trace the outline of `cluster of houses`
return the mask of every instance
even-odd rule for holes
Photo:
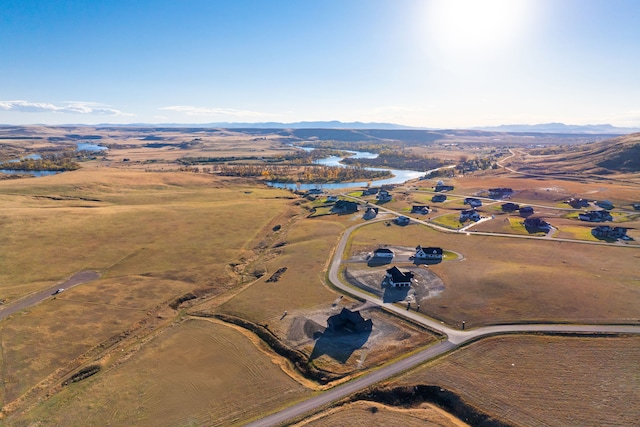
[[[578,219],[589,222],[600,222],[613,221],[613,217],[609,211],[615,207],[610,200],[589,201],[583,198],[571,198],[565,202],[576,209],[592,206],[591,203],[602,209],[598,210],[589,210],[578,214]],[[519,206],[521,205],[511,202],[501,203],[502,212],[518,212],[520,216],[525,218],[524,225],[529,232],[547,232],[553,227],[541,218],[531,216],[535,213],[533,206]],[[482,215],[475,208],[482,206],[482,200],[475,197],[466,197],[463,203],[471,208],[460,211],[459,218],[460,222],[472,221],[476,222],[480,220]],[[627,229],[622,227],[599,226],[592,229],[593,236],[604,239],[630,239],[627,235]],[[340,200],[337,196],[329,195],[326,202],[334,203],[331,212],[341,214],[357,213],[360,207],[356,201]],[[362,195],[375,195],[377,202],[386,202],[392,200],[392,196],[388,189],[381,187],[371,187],[363,190]],[[508,198],[514,193],[513,189],[506,187],[488,188],[489,197],[496,199],[503,199]],[[367,204],[363,219],[374,219],[378,214],[379,208]],[[430,213],[430,208],[425,205],[413,205],[410,213],[425,215]],[[446,185],[441,181],[440,180],[434,188],[436,192],[444,192],[453,190],[454,186]],[[409,224],[411,220],[408,216],[398,216],[392,221],[396,224],[403,226]],[[448,199],[445,194],[435,194],[432,198],[432,202],[442,202]],[[324,193],[319,189],[310,189],[307,194],[315,195]],[[640,211],[640,203],[633,203],[631,207]]]
[[[403,288],[410,287],[414,277],[414,275],[411,271],[403,272],[395,266],[394,266],[386,270],[385,283],[392,288]],[[417,245],[413,259],[418,262],[423,261],[427,262],[430,261],[441,261],[444,257],[442,248],[434,247],[424,247]],[[391,261],[394,255],[392,251],[386,248],[380,248],[374,251],[374,257],[377,257]]]

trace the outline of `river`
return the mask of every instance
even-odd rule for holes
[[[328,183],[287,183],[267,182],[268,185],[277,188],[283,188],[293,190],[307,190],[319,188],[329,190],[360,187],[366,187],[370,185],[381,186],[395,184],[400,184],[413,179],[417,179],[432,171],[426,171],[404,170],[385,168],[366,168],[372,170],[389,170],[393,175],[393,177],[383,179],[352,182]],[[338,167],[345,167],[347,166],[339,162],[344,158],[335,156],[325,158],[314,161],[315,164]],[[342,150],[353,154],[350,158],[376,158],[379,154],[368,152],[346,150]],[[313,147],[294,147],[308,151],[314,151]]]
[[[24,175],[31,175],[35,177],[40,177],[58,174],[63,171],[39,170],[22,170],[4,169],[0,169],[0,173],[11,175],[21,174]],[[90,151],[101,152],[107,150],[108,148],[100,145],[89,143],[81,143],[76,144],[76,151]],[[29,158],[37,160],[43,158],[38,154],[31,154],[19,159],[8,160],[7,163],[12,163]]]

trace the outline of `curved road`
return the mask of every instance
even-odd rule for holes
[[[7,305],[0,311],[0,320],[1,320],[24,309],[37,304],[52,296],[57,289],[63,289],[67,290],[75,286],[91,281],[95,280],[100,277],[99,274],[93,271],[82,271],[74,275],[62,284],[57,284],[47,289],[40,291],[21,299]]]
[[[339,270],[347,243],[354,229],[372,223],[366,222],[351,227],[345,231],[335,250],[328,276],[331,283],[344,292],[358,298],[378,305],[389,311],[446,335],[447,339],[422,351],[373,371],[297,404],[246,425],[253,427],[267,427],[280,425],[305,414],[311,412],[383,380],[419,365],[454,349],[469,341],[492,335],[501,334],[536,332],[613,334],[619,333],[640,334],[640,326],[624,325],[579,325],[557,324],[521,324],[488,326],[471,330],[460,330],[451,328],[440,322],[413,311],[388,303],[383,303],[381,299],[349,286],[340,279]],[[393,210],[383,209],[397,215]],[[418,221],[427,225],[432,225],[422,221]]]

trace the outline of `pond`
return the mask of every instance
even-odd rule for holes
[[[14,170],[0,169],[0,173],[8,174],[11,175],[18,174],[27,175],[31,175],[37,177],[47,176],[56,174],[62,172],[60,171],[48,171],[20,170]]]
[[[95,144],[83,142],[84,143],[78,143],[77,146],[76,150],[79,151],[105,151],[109,149],[106,147]]]

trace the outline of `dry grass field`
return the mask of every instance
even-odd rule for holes
[[[0,292],[7,303],[60,282],[78,271],[90,269],[101,273],[101,279],[69,290],[54,298],[2,321],[1,330],[3,386],[1,391],[2,403],[9,411],[21,403],[16,400],[36,385],[50,386],[91,358],[99,356],[101,345],[114,345],[113,336],[133,334],[132,339],[138,339],[176,315],[164,313],[169,303],[179,296],[196,289],[212,296],[233,288],[251,277],[240,274],[246,269],[250,275],[253,261],[261,252],[260,241],[274,234],[272,228],[279,223],[285,224],[298,210],[289,192],[246,185],[210,176],[185,173],[152,173],[123,171],[110,168],[88,168],[39,179],[8,180],[0,182],[0,202],[6,207],[0,214],[0,257],[3,267],[0,273]]]
[[[344,229],[343,225],[334,221],[315,218],[297,222],[295,227],[285,236],[279,236],[286,244],[278,248],[272,259],[263,260],[266,274],[252,285],[218,308],[217,311],[241,317],[260,324],[277,324],[284,311],[309,308],[334,301],[339,295],[324,284],[324,276],[332,251],[338,240],[340,234]],[[277,282],[266,282],[274,272],[283,267],[287,268]]]
[[[417,408],[408,409],[391,407],[374,402],[360,401],[331,409],[293,426],[297,427],[334,427],[347,426],[364,427],[400,425],[410,427],[420,427],[424,426],[437,427],[464,427],[468,425],[444,411],[434,405],[424,404]]]
[[[383,223],[375,223],[361,228],[354,233],[351,254],[367,251],[380,245],[395,245],[413,248],[419,244],[423,246],[436,246],[462,254],[464,259],[458,262],[443,263],[427,267],[444,281],[445,291],[421,306],[422,312],[453,325],[458,325],[464,320],[469,327],[500,323],[527,322],[628,323],[637,324],[640,320],[636,310],[640,303],[640,275],[637,267],[640,251],[634,248],[591,246],[586,244],[472,235],[439,232],[422,225],[414,224],[405,227],[387,226]]]
[[[40,425],[45,426],[89,426],[116,425],[157,426],[202,425],[217,426],[242,425],[249,419],[273,410],[288,402],[310,396],[310,391],[292,379],[270,360],[270,356],[257,348],[256,343],[234,328],[205,320],[189,320],[164,331],[131,356],[127,361],[81,383],[69,385],[54,397],[39,405],[26,414],[17,414],[6,421],[14,426]]]
[[[488,338],[460,349],[450,355],[419,369],[411,371],[387,385],[391,387],[402,385],[436,385],[452,391],[480,410],[513,425],[522,426],[635,426],[640,418],[640,378],[638,367],[640,360],[640,337],[598,338],[546,336],[512,336]]]

